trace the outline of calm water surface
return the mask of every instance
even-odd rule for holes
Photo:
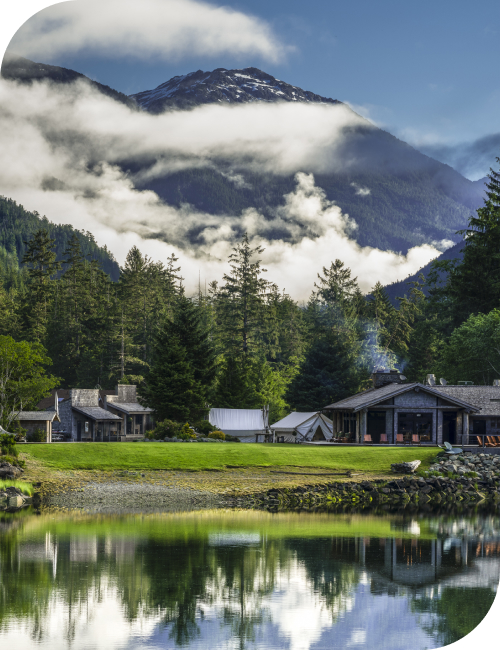
[[[21,513],[0,517],[0,647],[33,650],[47,649],[102,650],[183,648],[320,650],[325,649],[416,650],[441,647],[462,638],[482,620],[494,600],[500,576],[500,518],[496,515],[357,515],[306,513],[276,514],[259,512],[218,510],[177,514],[122,515],[42,514]]]

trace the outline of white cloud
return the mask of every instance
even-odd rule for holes
[[[216,169],[218,156],[242,165],[244,161],[270,172],[292,173],[298,169],[328,169],[342,140],[344,128],[357,124],[357,118],[346,107],[285,104],[277,105],[206,106],[187,112],[175,112],[157,116],[132,111],[83,85],[53,88],[44,83],[28,87],[4,81],[0,82],[0,132],[3,136],[0,151],[0,192],[22,203],[26,209],[36,210],[56,223],[68,223],[92,232],[101,245],[106,244],[122,263],[129,248],[135,244],[152,257],[164,260],[173,252],[179,257],[187,287],[194,290],[201,270],[202,278],[220,280],[227,269],[226,259],[242,231],[247,231],[254,245],[259,243],[266,248],[263,259],[269,278],[298,299],[308,298],[318,271],[337,257],[343,260],[358,278],[363,290],[368,291],[378,279],[384,284],[410,275],[439,253],[429,245],[414,247],[406,256],[361,246],[350,238],[358,226],[315,185],[313,174],[297,173],[295,189],[284,197],[282,205],[265,216],[255,209],[245,210],[242,214],[216,215],[201,212],[186,204],[178,208],[162,203],[154,192],[136,190],[136,179],[122,171],[116,162],[125,159],[157,160],[163,172],[183,166],[209,165]],[[237,173],[230,172],[234,182],[242,182]],[[275,240],[276,232],[282,233],[282,239]]]
[[[291,48],[282,44],[267,23],[259,18],[227,7],[194,0],[75,0],[56,4],[36,14],[19,29],[11,43],[11,49],[18,54],[32,58],[48,58],[63,54],[72,54],[90,50],[92,54],[110,57],[128,56],[141,59],[155,58],[171,60],[183,56],[212,56],[226,54],[237,56],[255,55],[270,61],[280,61]]]
[[[369,188],[363,187],[352,181],[351,185],[356,191],[356,195],[363,196],[367,196],[371,194],[371,190]]]

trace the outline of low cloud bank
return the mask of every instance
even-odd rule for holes
[[[154,192],[136,189],[137,177],[122,170],[118,163],[124,160],[148,160],[148,176],[181,168],[208,166],[217,168],[218,157],[233,161],[236,165],[284,173],[329,169],[346,131],[357,125],[361,119],[345,107],[300,104],[245,105],[234,107],[206,106],[187,112],[175,112],[157,116],[134,112],[79,83],[65,88],[38,83],[30,87],[0,81],[0,131],[3,137],[0,152],[0,192],[58,223],[69,223],[77,228],[91,231],[101,245],[106,244],[121,263],[132,244],[155,258],[165,260],[172,252],[179,257],[188,290],[196,288],[200,271],[202,278],[220,280],[227,269],[227,256],[245,230],[254,244],[266,247],[262,258],[270,279],[298,299],[308,299],[318,271],[336,258],[342,259],[358,278],[362,289],[368,292],[378,280],[385,284],[411,275],[440,252],[430,244],[412,248],[406,256],[359,245],[350,238],[358,226],[315,185],[313,173],[296,172],[296,187],[269,216],[252,209],[234,215],[210,215],[185,204],[178,208],[164,204]],[[228,172],[235,184],[246,182],[237,172]]]

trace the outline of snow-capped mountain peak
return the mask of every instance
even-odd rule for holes
[[[309,102],[329,104],[338,104],[338,100],[323,97],[284,82],[256,68],[229,70],[219,68],[211,72],[198,71],[175,77],[163,83],[153,90],[144,91],[130,96],[144,109],[153,113],[159,113],[170,108],[188,108],[207,103],[236,103],[290,101]]]

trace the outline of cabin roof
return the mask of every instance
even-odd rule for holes
[[[100,407],[89,407],[77,406],[79,407],[72,406],[73,410],[86,416],[95,421],[106,420],[121,421],[122,418]]]
[[[58,414],[54,411],[21,411],[16,418],[20,421],[60,421]]]
[[[349,411],[356,412],[365,408],[379,404],[398,395],[408,392],[417,388],[422,391],[435,396],[444,398],[451,403],[468,410],[475,411],[479,410],[472,399],[473,396],[468,394],[460,394],[445,393],[439,389],[451,388],[453,387],[433,386],[426,385],[416,382],[410,383],[395,383],[387,384],[379,388],[374,388],[339,401],[323,408],[326,410]],[[497,389],[500,399],[500,389]]]
[[[459,399],[466,400],[474,405],[478,410],[477,415],[481,415],[500,416],[500,387],[496,386],[482,386],[476,385],[468,386],[447,385],[433,387],[448,400],[455,399]]]
[[[108,407],[112,408],[128,413],[138,414],[145,413],[152,413],[153,409],[144,406],[137,402],[132,403],[107,402]]]

